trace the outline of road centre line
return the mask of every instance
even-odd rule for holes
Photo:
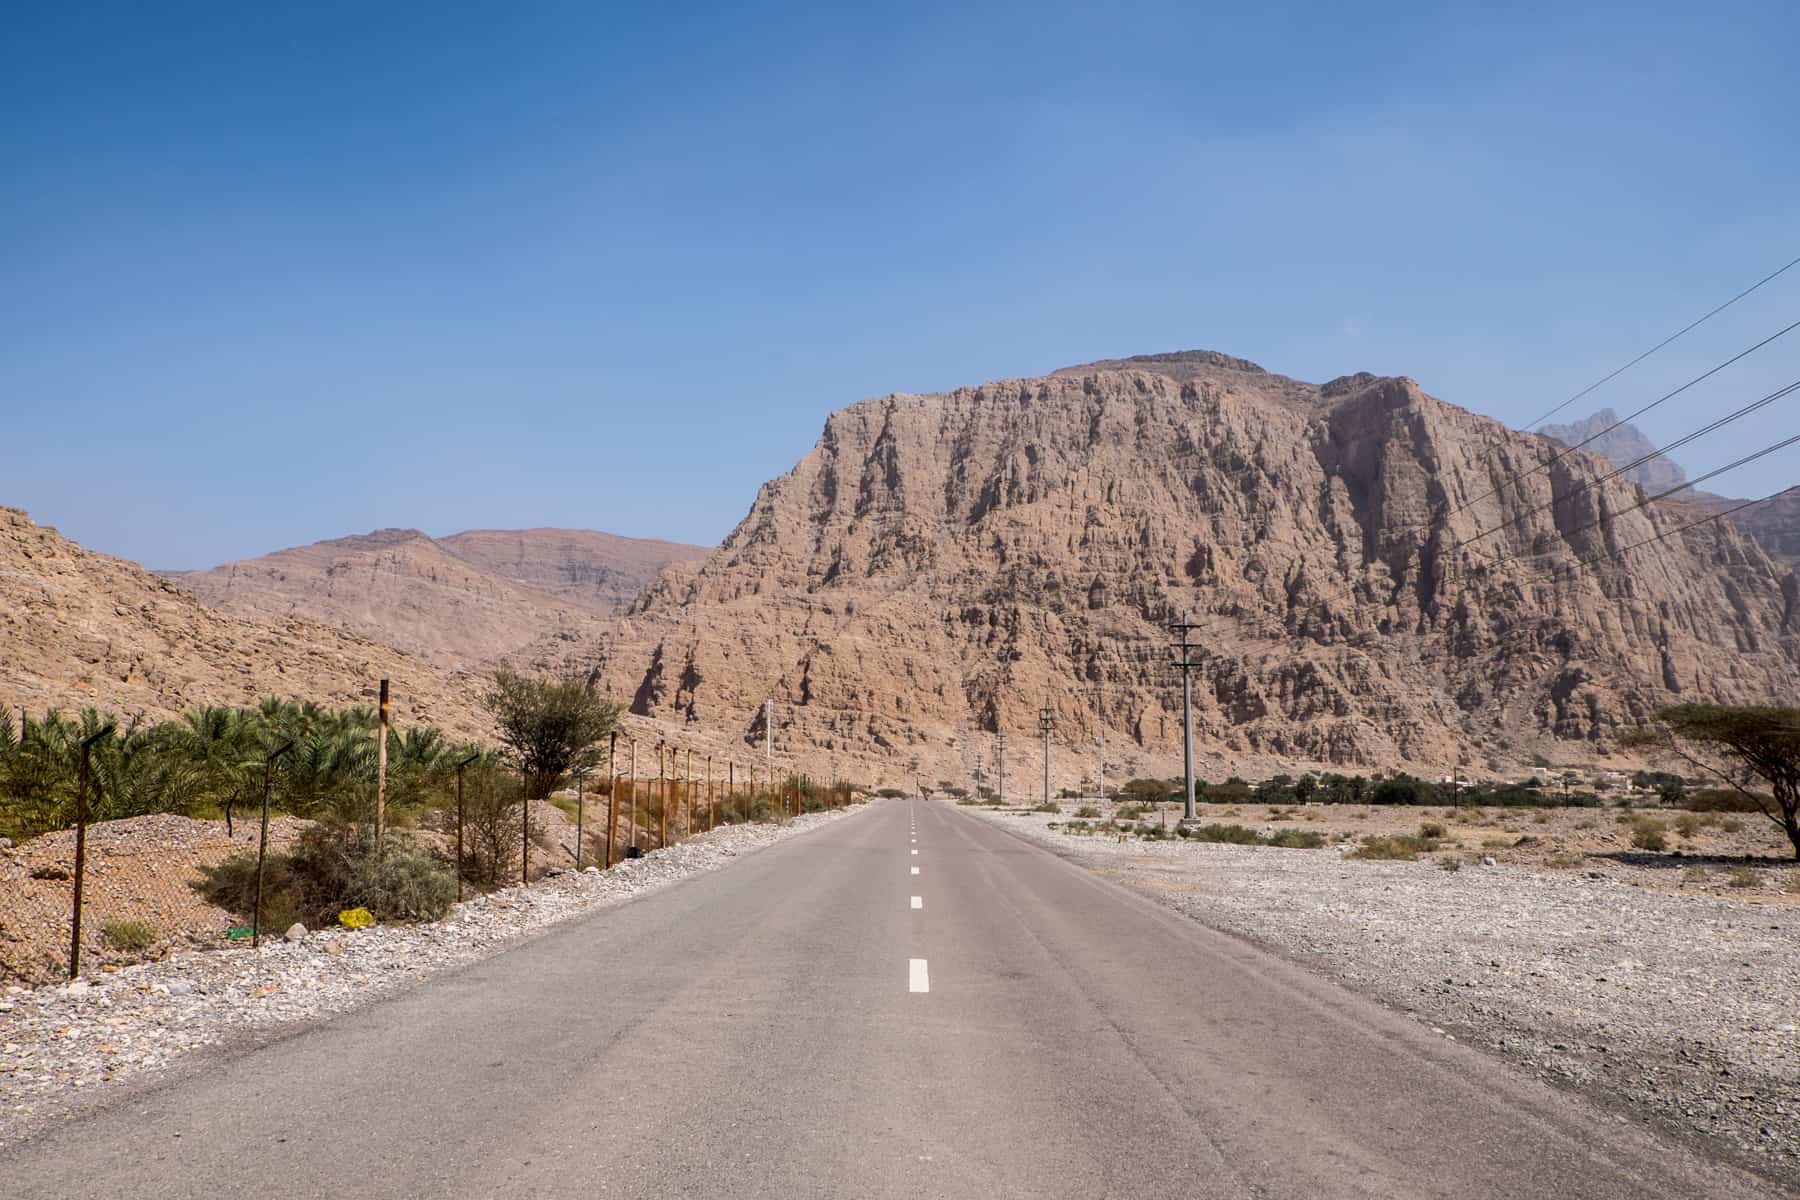
[[[911,875],[920,875],[920,868],[916,866],[911,868]]]
[[[914,895],[910,899],[910,907],[915,910],[922,909],[922,897]]]
[[[920,958],[911,958],[909,962],[909,991],[913,993],[929,993],[928,963],[926,959]]]

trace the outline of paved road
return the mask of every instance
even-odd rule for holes
[[[402,996],[215,1061],[166,1086],[136,1092],[0,1163],[0,1192],[12,1197],[735,1197],[1582,1197],[1732,1197],[1776,1194],[1772,1185],[1708,1166],[1307,974],[1125,892],[979,819],[938,804],[891,800],[711,874],[596,915]]]

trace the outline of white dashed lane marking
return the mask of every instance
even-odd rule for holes
[[[920,874],[920,867],[914,866],[910,868],[910,873],[915,876]]]
[[[922,909],[922,897],[913,895],[910,899],[910,907],[915,910]]]
[[[913,993],[925,993],[929,992],[928,960],[920,958],[909,959],[909,991]]]

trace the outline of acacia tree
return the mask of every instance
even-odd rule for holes
[[[1674,756],[1714,776],[1743,795],[1786,834],[1800,860],[1800,708],[1777,706],[1728,706],[1709,704],[1687,704],[1663,708],[1656,713],[1656,723],[1627,736],[1625,744]],[[1745,785],[1759,779],[1768,785],[1770,792],[1751,791]],[[1705,755],[1723,755],[1729,762],[1724,767],[1708,760]]]
[[[597,744],[617,728],[621,707],[604,699],[589,683],[578,678],[525,675],[505,668],[495,671],[480,701],[496,723],[499,739],[522,774],[526,800],[545,800],[571,771],[594,764]]]

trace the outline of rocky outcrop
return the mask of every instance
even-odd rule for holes
[[[1708,525],[1585,567],[1574,564],[1671,531],[1695,513],[1673,505],[1625,513],[1641,493],[1625,478],[1597,484],[1606,464],[1428,397],[1409,379],[1354,375],[1319,388],[1219,354],[1196,352],[1121,360],[936,395],[888,395],[832,413],[816,446],[787,474],[764,485],[744,521],[702,565],[666,572],[638,598],[598,655],[600,676],[647,717],[732,728],[760,744],[759,702],[777,699],[776,744],[796,761],[851,763],[867,777],[970,778],[980,757],[991,778],[993,729],[1011,734],[1014,770],[1032,762],[1040,707],[1057,717],[1056,779],[1070,785],[1105,761],[1111,778],[1178,764],[1180,690],[1165,623],[1196,619],[1195,723],[1206,773],[1300,761],[1363,767],[1512,769],[1536,754],[1602,754],[1614,734],[1675,696],[1754,700],[1792,693],[1800,663],[1778,574],[1756,544],[1728,525]]]

